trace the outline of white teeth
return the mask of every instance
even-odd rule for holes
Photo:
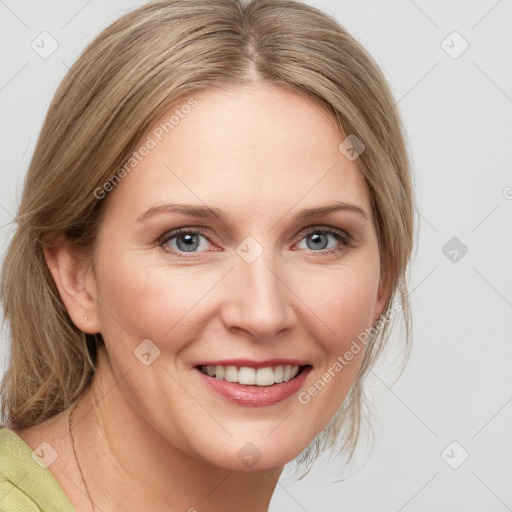
[[[238,381],[240,384],[249,385],[255,385],[256,383],[256,370],[252,368],[246,367],[241,367],[238,371]]]
[[[244,366],[238,370],[238,384],[244,384],[248,386],[254,386],[256,383],[256,370],[253,368],[249,368],[246,366]]]
[[[264,368],[257,369],[256,378],[256,384],[260,386],[264,386],[273,385],[275,382],[273,369],[269,367]]]
[[[281,365],[274,368],[268,367],[256,369],[248,367],[225,366],[215,365],[204,365],[200,368],[204,374],[215,378],[245,385],[269,386],[278,383],[286,382],[296,377],[300,370],[298,366],[285,365]]]
[[[226,366],[225,369],[225,374],[224,379],[228,382],[238,382],[239,377],[238,372],[239,374],[237,367],[235,366]]]
[[[225,373],[225,368],[222,366],[217,365],[216,367],[215,365],[215,374],[218,379],[224,379]]]

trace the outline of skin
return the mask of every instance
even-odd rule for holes
[[[230,403],[205,386],[193,365],[202,360],[237,358],[260,360],[275,358],[301,358],[313,365],[301,392],[317,381],[350,346],[351,342],[381,314],[387,292],[380,284],[379,250],[367,186],[355,161],[349,161],[337,148],[345,137],[328,114],[309,100],[276,85],[257,85],[206,91],[194,96],[199,104],[109,193],[93,262],[75,258],[65,242],[46,252],[47,261],[72,320],[84,332],[101,332],[107,347],[99,352],[98,369],[91,388],[81,399],[74,414],[76,451],[93,501],[103,512],[115,510],[265,512],[284,466],[300,454],[324,428],[340,406],[354,381],[364,349],[305,406],[294,396],[268,407],[248,407]],[[70,446],[66,411],[49,422],[18,432],[34,448],[45,439],[55,446],[60,455],[50,469],[78,511],[91,510]],[[143,221],[136,220],[150,208],[169,201],[220,208],[227,214],[223,221],[190,217],[170,212],[156,214]],[[175,228],[205,228],[195,253],[171,254],[186,245],[175,238],[162,247],[158,241]],[[328,205],[341,201],[355,205],[366,214],[343,210],[299,221],[293,217],[303,209]],[[264,252],[250,265],[235,252],[238,246],[249,235],[258,241]],[[161,354],[147,367],[132,352],[147,338],[159,348]],[[257,447],[262,458],[251,468],[245,467],[236,455],[248,441]],[[324,230],[332,226],[349,234],[352,240],[348,247]],[[315,226],[326,238],[315,245],[304,229]]]

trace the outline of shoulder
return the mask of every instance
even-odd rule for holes
[[[21,475],[17,457],[19,454],[19,446],[14,432],[3,425],[0,425],[0,510],[12,512],[38,512],[41,510],[33,500],[24,492],[18,486],[24,477]]]
[[[0,473],[0,510],[8,512],[41,512],[41,510],[36,503],[13,483],[5,479]]]
[[[57,482],[45,464],[45,462],[49,463],[48,454],[44,454],[44,446],[41,454],[34,450],[14,431],[0,423],[0,510],[8,512],[76,512]]]

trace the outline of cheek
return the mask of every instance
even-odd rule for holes
[[[315,272],[302,281],[298,293],[314,313],[313,320],[308,324],[315,330],[312,335],[321,349],[321,359],[317,365],[315,375],[304,392],[297,396],[300,404],[310,409],[317,430],[322,430],[341,405],[355,380],[364,356],[369,329],[373,325],[379,280],[379,267],[378,258],[373,257],[339,267],[336,271]]]
[[[215,283],[217,276],[193,271],[192,269],[171,268],[167,266],[153,264],[143,255],[135,255],[127,253],[126,257],[116,258],[115,262],[106,257],[98,268],[98,299],[101,305],[99,311],[103,337],[118,341],[120,335],[124,338],[129,337],[135,345],[145,339],[151,339],[158,345],[162,345],[162,340],[173,340],[172,346],[178,350],[180,344],[179,338],[182,326],[186,324],[189,337],[194,334],[191,330],[197,328],[198,322],[189,322],[191,312],[200,309],[201,300]]]
[[[352,262],[348,262],[335,268],[327,268],[313,272],[303,273],[301,279],[297,281],[297,294],[315,315],[317,319],[315,323],[321,329],[315,337],[321,341],[329,352],[344,350],[345,345],[366,328],[372,325],[374,320],[379,281],[379,269],[378,258],[372,257]]]
[[[112,331],[128,333],[132,339],[149,339],[161,340],[178,336],[185,324],[190,339],[190,329],[202,323],[189,321],[193,317],[197,320],[203,307],[212,306],[207,296],[218,283],[220,272],[192,266],[184,267],[162,265],[161,261],[155,262],[145,254],[118,251],[115,259],[107,251],[98,266],[98,288],[99,314],[104,336]],[[378,257],[371,253],[366,257],[360,255],[338,265],[323,266],[310,264],[285,272],[284,279],[293,291],[290,300],[297,312],[297,323],[306,322],[306,325],[296,327],[316,331],[311,333],[329,352],[342,350],[352,336],[356,336],[373,322],[378,282]]]

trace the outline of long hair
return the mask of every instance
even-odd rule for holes
[[[149,3],[121,17],[98,35],[87,47],[63,79],[48,110],[28,171],[16,220],[17,228],[4,259],[1,280],[1,295],[10,331],[10,358],[0,389],[3,419],[18,428],[38,424],[65,410],[85,391],[94,378],[97,344],[102,343],[101,335],[86,335],[72,323],[45,262],[42,248],[63,235],[81,252],[93,251],[105,204],[93,193],[114,177],[158,119],[175,105],[210,87],[234,86],[258,81],[278,84],[311,99],[331,113],[345,136],[353,135],[366,146],[356,162],[368,185],[379,244],[382,277],[389,285],[390,292],[382,315],[384,322],[368,342],[359,373],[340,410],[324,430],[301,455],[301,462],[311,463],[321,451],[333,446],[341,432],[344,440],[341,450],[353,454],[363,417],[364,393],[363,383],[388,340],[392,305],[399,302],[406,325],[406,353],[410,345],[410,317],[405,274],[412,251],[414,218],[411,173],[401,121],[391,91],[379,67],[361,45],[334,19],[311,6],[292,0],[214,0],[162,0]]]

